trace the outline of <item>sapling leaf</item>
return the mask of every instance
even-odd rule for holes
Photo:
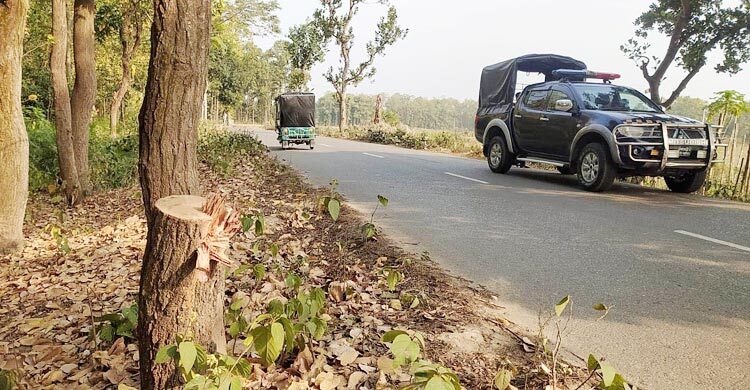
[[[601,303],[600,303],[593,305],[593,309],[599,311],[607,311],[609,308],[605,305]]]
[[[177,356],[177,347],[174,345],[167,345],[160,348],[157,353],[155,357],[155,363],[159,364],[166,363],[170,361]]]
[[[392,343],[397,336],[401,335],[405,335],[409,334],[405,331],[401,330],[392,330],[387,332],[381,337],[381,341],[385,343]]]
[[[501,369],[496,375],[494,379],[494,385],[496,389],[501,390],[506,390],[510,386],[512,378],[512,374],[509,370]]]
[[[254,220],[252,216],[248,215],[243,215],[240,219],[242,229],[243,233],[249,231],[250,229],[253,225]]]
[[[197,351],[194,343],[190,341],[184,341],[179,344],[178,348],[179,354],[179,361],[180,365],[184,368],[185,372],[190,372],[192,369],[196,359],[197,355]]]
[[[274,243],[272,243],[270,247],[270,249],[272,257],[276,257],[279,253],[279,248],[278,244]]]
[[[378,200],[383,207],[387,207],[389,202],[388,198],[385,197],[381,195],[377,195]]]
[[[599,362],[597,358],[592,354],[591,353],[588,357],[587,362],[587,367],[589,371],[593,371],[599,368]]]
[[[604,362],[600,362],[600,368],[602,376],[602,384],[606,387],[611,386],[614,380],[617,373],[614,367],[609,364]]]
[[[558,317],[562,314],[568,304],[570,300],[570,297],[571,296],[567,295],[555,305],[555,312]]]
[[[335,199],[331,199],[328,201],[327,208],[329,213],[331,217],[334,221],[337,221],[339,217],[340,213],[340,204],[339,200]]]

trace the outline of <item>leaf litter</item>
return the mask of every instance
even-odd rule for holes
[[[296,171],[263,153],[250,156],[238,164],[232,177],[223,177],[201,165],[203,193],[220,192],[244,214],[261,213],[265,222],[263,235],[256,236],[254,229],[234,237],[227,255],[249,269],[260,264],[269,271],[260,277],[252,271],[231,273],[227,280],[226,307],[235,299],[242,299],[253,314],[260,314],[271,299],[285,299],[285,274],[298,274],[309,285],[324,288],[328,293],[329,328],[324,337],[285,362],[265,368],[251,357],[253,372],[245,387],[257,389],[382,389],[408,381],[408,375],[388,369],[387,347],[379,341],[384,333],[394,329],[407,329],[420,332],[426,340],[426,357],[456,371],[466,389],[491,389],[499,369],[513,369],[516,387],[543,388],[550,380],[538,354],[524,352],[530,345],[518,338],[519,331],[505,318],[489,292],[461,278],[451,276],[424,255],[416,256],[400,249],[383,236],[364,242],[360,231],[364,218],[344,203],[337,207],[335,223],[320,202],[328,190],[312,188]],[[17,372],[21,388],[46,389],[123,388],[138,387],[138,353],[135,341],[118,336],[111,344],[95,338],[94,319],[126,308],[137,300],[141,256],[145,247],[146,227],[139,190],[134,187],[98,193],[74,209],[60,210],[47,195],[35,195],[29,202],[26,224],[27,243],[21,255],[0,257],[0,291],[4,301],[0,309],[0,368]],[[391,292],[383,273],[384,268],[401,271],[406,278]],[[573,366],[558,388],[579,384],[586,371]],[[69,251],[51,233],[53,226],[65,238]],[[272,250],[257,251],[259,242]],[[235,343],[237,356],[243,347]]]

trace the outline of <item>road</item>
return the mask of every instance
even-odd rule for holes
[[[337,178],[340,192],[357,208],[368,212],[375,207],[377,193],[390,198],[390,205],[375,216],[376,224],[411,251],[427,250],[444,268],[481,284],[495,292],[507,310],[508,318],[536,334],[540,308],[550,309],[562,297],[570,293],[575,306],[574,333],[564,337],[564,347],[584,357],[591,353],[604,357],[636,384],[653,389],[747,389],[750,382],[750,205],[619,184],[604,194],[589,193],[577,188],[575,177],[533,169],[512,169],[508,175],[492,174],[484,161],[388,146],[320,137],[315,151],[302,147],[282,152],[273,132],[256,129],[254,131],[273,153],[301,171],[316,185],[324,186]],[[592,305],[601,301],[612,307],[608,318],[597,322]]]

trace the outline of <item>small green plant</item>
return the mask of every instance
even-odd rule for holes
[[[51,237],[56,243],[57,248],[58,252],[64,256],[68,255],[72,250],[69,244],[68,238],[63,232],[62,228],[57,225],[53,225],[49,227]]]
[[[377,235],[377,229],[374,223],[374,216],[380,206],[387,207],[389,202],[388,198],[381,195],[377,195],[378,202],[370,217],[369,221],[361,226],[362,237],[365,242]]]
[[[395,292],[397,285],[403,281],[405,275],[401,271],[389,268],[385,268],[383,271],[383,275],[385,278],[386,286],[390,292]]]
[[[590,354],[587,360],[587,368],[589,372],[589,377],[580,385],[577,387],[579,388],[598,372],[601,376],[602,380],[598,384],[598,388],[605,390],[628,390],[635,389],[635,386],[630,386],[621,374],[616,371],[614,367]]]
[[[115,313],[106,314],[97,318],[96,334],[98,338],[104,341],[111,342],[117,337],[124,337],[131,340],[135,338],[133,333],[137,326],[138,314],[138,310],[137,303],[133,303],[132,305]]]
[[[236,358],[221,354],[208,354],[201,345],[177,335],[177,340],[175,344],[164,346],[156,353],[155,363],[162,364],[172,361],[178,368],[185,382],[184,388],[190,390],[194,389],[217,390],[239,390],[243,387],[244,379],[250,376],[252,368],[248,361],[242,357]]]
[[[17,385],[17,380],[15,372],[8,370],[0,369],[0,390],[12,390],[16,389]]]
[[[406,367],[411,376],[410,383],[400,388],[404,390],[429,390],[433,389],[460,390],[461,386],[458,376],[448,368],[431,362],[422,358],[422,353],[425,345],[423,337],[417,332],[412,333],[401,330],[393,330],[384,334],[381,341],[389,345],[389,350],[393,358],[390,363],[395,371]]]
[[[265,228],[265,220],[263,214],[260,212],[256,212],[253,214],[245,214],[241,216],[240,220],[243,233],[245,233],[251,229],[254,229],[255,236],[260,236],[264,234]]]
[[[329,194],[321,199],[322,205],[328,212],[333,221],[336,222],[340,216],[341,202],[340,197],[336,191],[338,183],[335,179],[330,182],[330,187]]]

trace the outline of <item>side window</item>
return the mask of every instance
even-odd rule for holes
[[[528,109],[539,110],[544,110],[547,96],[549,91],[545,90],[537,90],[535,91],[530,91],[526,96],[524,100],[524,104]]]
[[[571,100],[572,103],[574,101],[573,100],[569,95],[564,92],[556,90],[552,90],[550,94],[550,97],[547,104],[547,110],[551,111],[555,111],[555,102],[558,100],[564,99]]]

